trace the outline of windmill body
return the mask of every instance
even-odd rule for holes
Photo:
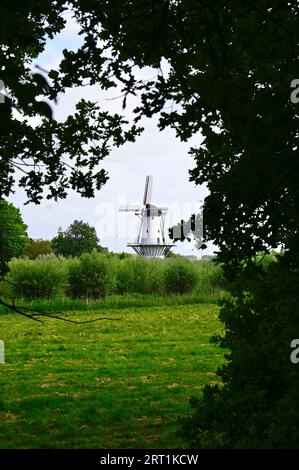
[[[130,206],[130,205],[120,208],[120,211],[133,212],[141,219],[137,236],[133,243],[128,243],[128,246],[133,248],[135,252],[139,255],[151,258],[164,258],[164,257],[174,245],[166,243],[165,236],[165,217],[168,209],[165,207],[159,207],[151,204],[152,184],[153,180],[152,176],[147,176],[146,179],[143,206]]]

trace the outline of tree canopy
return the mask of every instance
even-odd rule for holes
[[[64,232],[60,227],[57,236],[52,239],[52,246],[56,255],[61,255],[67,257],[78,257],[85,253],[89,253],[94,250],[101,251],[101,247],[99,243],[100,242],[97,236],[95,228],[82,221],[75,220]]]
[[[29,239],[26,232],[27,228],[22,219],[19,209],[15,208],[12,204],[4,200],[0,200],[0,258],[1,262],[0,269],[2,275],[7,269],[6,264],[9,260],[22,254],[29,242]]]
[[[16,171],[22,174],[17,183],[26,190],[28,201],[39,203],[44,195],[49,199],[66,198],[68,189],[72,188],[85,197],[92,197],[95,189],[99,190],[108,178],[107,172],[99,167],[101,160],[109,154],[110,146],[119,146],[127,140],[133,140],[140,131],[135,125],[128,127],[126,119],[117,114],[111,115],[101,110],[100,105],[82,99],[77,103],[75,113],[67,117],[64,122],[57,122],[52,113],[51,101],[56,102],[57,90],[51,86],[50,80],[56,78],[56,72],[52,71],[48,75],[33,67],[33,60],[44,50],[46,41],[62,30],[66,22],[64,15],[71,4],[64,0],[48,0],[41,2],[30,0],[21,4],[16,0],[9,1],[3,0],[0,7],[0,78],[4,85],[6,98],[0,105],[0,175],[0,197],[7,196],[13,191]],[[73,69],[67,65],[60,77],[73,75]],[[81,6],[74,1],[72,6],[77,16]],[[40,117],[39,123],[33,125],[33,117]],[[61,86],[59,90],[62,94],[67,87]]]
[[[62,123],[51,120],[45,104],[35,101],[37,97],[54,98],[69,87],[97,83],[104,89],[122,84],[124,108],[128,94],[139,95],[140,105],[135,108],[135,124],[144,116],[159,114],[159,128],[174,127],[180,139],[185,140],[200,130],[205,139],[201,146],[189,150],[196,163],[190,178],[197,184],[206,183],[211,192],[204,205],[207,236],[219,246],[221,259],[240,259],[257,251],[281,245],[287,247],[296,241],[298,221],[298,180],[297,138],[298,106],[290,101],[290,83],[297,73],[298,5],[290,2],[264,0],[247,2],[216,0],[212,5],[204,0],[174,1],[170,0],[109,2],[98,0],[85,1],[58,1],[38,3],[30,1],[20,7],[18,2],[5,2],[1,9],[3,26],[1,40],[2,45],[1,76],[11,97],[0,107],[1,143],[1,170],[0,193],[8,195],[12,188],[13,172],[17,166],[26,172],[19,183],[26,188],[30,200],[39,202],[44,187],[50,188],[47,197],[65,197],[68,187],[75,189],[85,196],[91,197],[95,188],[99,189],[107,178],[106,172],[98,169],[98,164],[109,152],[109,142],[119,146],[126,140],[133,140],[139,131],[134,127],[126,133],[123,118],[100,112],[99,105],[80,101],[76,112]],[[84,44],[76,51],[64,50],[60,68],[49,72],[51,83],[47,84],[41,74],[29,74],[29,63],[44,49],[46,37],[52,37],[64,27],[66,8],[72,12],[81,29]],[[151,80],[143,81],[135,71],[147,66],[152,67],[157,75]],[[37,113],[43,116],[42,123],[33,129],[27,119]],[[12,107],[18,108],[25,118],[23,122],[12,116]],[[15,29],[19,33],[12,38]]]
[[[26,248],[24,252],[24,255],[28,257],[30,259],[36,259],[38,256],[53,253],[52,244],[50,240],[36,239],[30,239],[30,243],[29,244]]]

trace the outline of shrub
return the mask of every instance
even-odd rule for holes
[[[211,261],[204,261],[202,262],[206,265],[205,276],[204,276],[206,284],[214,291],[223,289],[222,290],[227,288],[227,281],[224,276],[223,270],[221,266]]]
[[[196,276],[196,283],[191,293],[200,301],[205,302],[218,302],[223,296],[228,286],[227,280],[225,280],[223,271],[222,266],[212,261],[208,260],[196,260],[191,262],[195,270]]]
[[[167,293],[182,294],[192,291],[195,286],[197,281],[196,270],[193,262],[183,258],[170,258],[165,260],[163,273],[165,289]]]
[[[65,260],[52,255],[44,255],[35,260],[31,260],[26,258],[18,259],[13,259],[9,264],[10,271],[7,277],[9,284],[9,290],[11,294],[20,297],[24,297],[30,299],[40,299],[45,298],[47,299],[55,297],[63,296],[67,286],[67,268]]]
[[[116,264],[117,280],[117,291],[119,294],[132,293],[145,293],[149,292],[148,285],[148,260],[144,258],[138,257],[125,257],[118,260]]]
[[[132,258],[123,258],[121,259],[115,260],[116,274],[116,285],[117,293],[120,294],[130,293],[134,292],[133,281],[133,262]]]
[[[81,281],[80,263],[79,258],[68,258],[67,260],[68,282],[67,293],[66,291],[67,296],[74,298],[78,298],[80,297],[82,292]]]
[[[146,293],[150,293],[149,278],[149,262],[152,261],[142,257],[135,257],[131,265],[131,269],[133,274],[132,279],[132,286],[133,292],[144,294]]]
[[[256,262],[243,264],[234,275],[230,288],[230,294],[223,301],[220,317],[226,328],[225,337],[214,338],[220,346],[227,349],[226,362],[218,371],[223,386],[205,386],[202,398],[193,401],[194,409],[193,416],[185,422],[184,431],[193,448],[297,448],[299,436],[298,420],[299,416],[298,391],[299,383],[298,366],[292,363],[290,357],[292,340],[298,338],[299,308],[299,276],[298,265],[294,260],[294,268],[290,268],[290,253],[278,256],[257,257]]]
[[[181,256],[175,256],[165,260],[143,258],[126,254],[101,253],[95,250],[91,253],[86,253],[77,258],[58,258],[54,255],[42,255],[34,260],[26,258],[11,261],[11,272],[7,279],[16,284],[9,289],[15,295],[32,299],[66,296],[76,299],[97,299],[113,293],[124,294],[184,294],[192,291],[199,299],[217,300],[221,294],[219,287],[223,287],[223,273],[220,267],[208,261],[197,260],[191,261]]]
[[[117,291],[119,294],[134,293],[146,294],[157,293],[163,293],[164,289],[163,270],[163,261],[155,259],[148,259],[141,257],[123,257],[125,258],[118,259],[116,263]]]
[[[50,240],[37,239],[35,240],[31,239],[29,244],[26,248],[23,254],[24,256],[29,258],[30,259],[34,259],[40,256],[40,255],[44,255],[53,253],[52,245]]]
[[[151,259],[149,260],[148,261],[148,272],[147,276],[148,282],[148,293],[152,293],[161,294],[165,293],[164,278],[163,269],[163,265],[164,261],[163,260],[155,259]]]
[[[115,262],[107,256],[94,250],[92,253],[86,253],[80,256],[80,258],[68,260],[68,273],[69,287],[68,291],[71,296],[75,298],[81,298],[94,299],[105,296],[110,293],[114,292],[116,287],[115,272]]]
[[[95,228],[82,221],[75,220],[64,232],[60,227],[56,237],[53,238],[52,245],[55,254],[67,257],[77,257],[84,253],[90,253],[94,250],[101,251],[102,249],[99,243]]]

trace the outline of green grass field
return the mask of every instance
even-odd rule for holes
[[[217,381],[216,369],[223,361],[223,351],[209,343],[210,336],[222,332],[218,317],[218,307],[214,305],[193,304],[121,308],[71,312],[66,314],[69,318],[80,320],[102,316],[122,318],[118,321],[103,321],[82,325],[75,325],[51,319],[40,324],[13,314],[1,314],[0,338],[6,342],[6,363],[0,366],[0,448],[180,448],[189,446],[177,433],[179,420],[192,411],[188,400],[192,396],[199,396],[205,384]]]

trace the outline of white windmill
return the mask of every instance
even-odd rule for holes
[[[140,223],[138,233],[134,243],[128,243],[127,246],[132,247],[138,255],[144,256],[150,258],[163,258],[174,245],[166,243],[165,234],[165,218],[168,208],[166,207],[158,207],[152,204],[151,205],[151,200],[153,180],[153,176],[146,176],[145,189],[143,202],[143,206],[126,205],[120,208],[119,211],[130,212],[134,212],[140,219]]]

